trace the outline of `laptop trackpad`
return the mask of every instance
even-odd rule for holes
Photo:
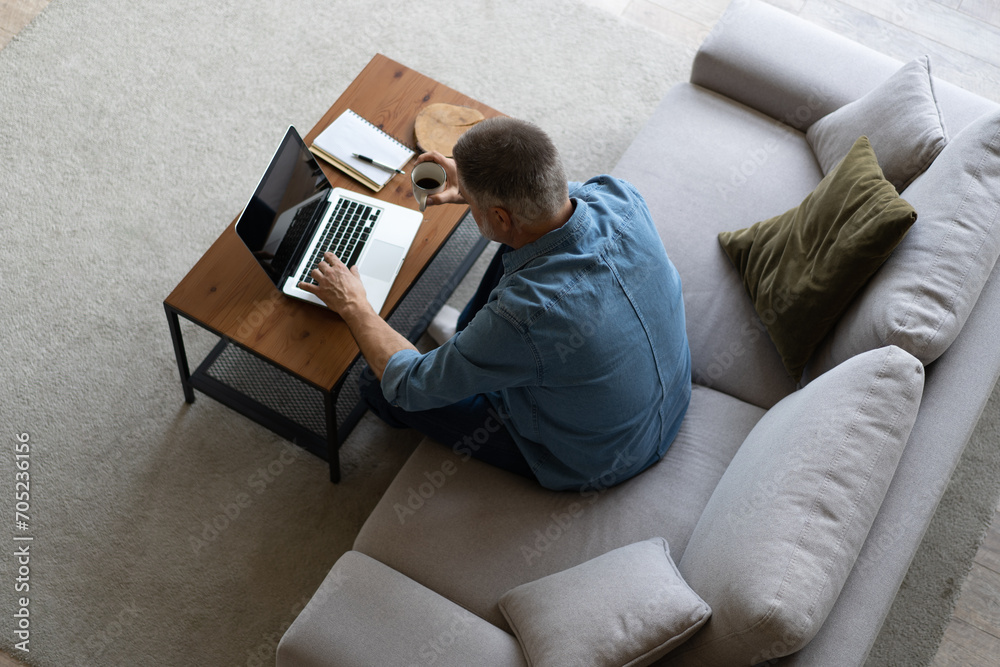
[[[394,280],[399,265],[406,252],[405,248],[378,240],[372,240],[369,244],[368,251],[362,265],[359,269],[365,275],[390,283]]]

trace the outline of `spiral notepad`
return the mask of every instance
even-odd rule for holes
[[[309,149],[314,153],[377,192],[396,174],[365,162],[353,157],[354,153],[364,155],[384,164],[400,169],[414,156],[415,152],[348,108],[317,136]]]

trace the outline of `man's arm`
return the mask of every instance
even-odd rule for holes
[[[406,349],[418,351],[409,341],[389,326],[370,306],[356,269],[348,269],[333,253],[325,253],[323,261],[310,273],[318,284],[298,283],[300,288],[315,295],[344,319],[370,367],[380,381],[388,361],[396,352]],[[434,151],[420,155],[416,163],[432,160],[442,165],[446,171],[448,184],[444,191],[427,199],[428,206],[449,203],[466,204],[458,185],[457,169],[454,160]]]
[[[349,269],[334,255],[328,252],[318,266],[311,273],[317,284],[299,283],[300,288],[317,296],[332,310],[340,314],[347,324],[363,355],[377,378],[381,380],[385,368],[392,355],[403,349],[417,350],[405,337],[397,332],[374,311],[368,301],[356,267]]]

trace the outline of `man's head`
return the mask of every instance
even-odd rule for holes
[[[541,129],[526,121],[504,117],[497,117],[482,121],[468,130],[455,145],[453,152],[459,175],[459,186],[464,197],[471,206],[481,227],[485,221],[479,217],[488,217],[491,210],[500,208],[510,214],[515,225],[524,231],[539,230],[552,221],[564,208],[568,200],[567,183],[558,153],[553,143]]]

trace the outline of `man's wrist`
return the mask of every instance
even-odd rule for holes
[[[380,381],[385,367],[392,355],[402,349],[417,349],[409,341],[397,332],[375,312],[366,299],[361,303],[348,303],[339,311],[370,367]]]
[[[378,317],[367,300],[348,303],[338,312],[351,329],[357,325],[361,325],[365,320],[373,316]]]

